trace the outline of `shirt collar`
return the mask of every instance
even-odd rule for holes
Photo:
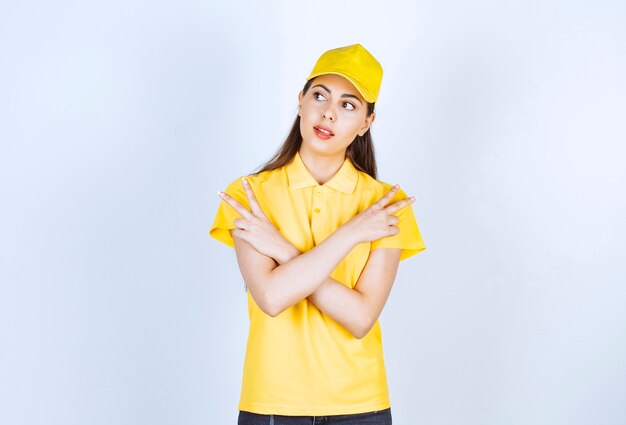
[[[299,152],[297,152],[290,163],[286,165],[286,170],[288,177],[290,190],[313,186],[318,186],[319,184],[310,173],[303,162]],[[358,179],[358,172],[348,157],[346,157],[343,164],[334,176],[323,185],[347,194],[353,193]]]

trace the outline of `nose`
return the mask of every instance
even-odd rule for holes
[[[335,115],[331,108],[327,109],[322,113],[323,118],[327,118],[331,120],[331,121],[335,121]]]

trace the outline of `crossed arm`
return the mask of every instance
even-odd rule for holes
[[[343,326],[358,339],[367,334],[378,318],[387,300],[397,272],[401,248],[380,248],[372,251],[354,289],[349,288],[329,275],[360,240],[351,236],[357,231],[370,235],[367,240],[377,239],[385,234],[373,235],[371,228],[379,229],[379,224],[384,223],[389,236],[399,231],[393,224],[397,223],[398,217],[389,214],[413,202],[412,198],[407,198],[392,205],[385,207],[397,190],[397,186],[393,188],[376,203],[367,214],[350,226],[347,222],[314,248],[303,254],[281,235],[261,210],[248,183],[244,180],[244,186],[251,208],[251,212],[227,194],[220,195],[243,216],[233,223],[239,228],[229,230],[233,238],[239,266],[250,292],[258,306],[273,317],[306,297],[323,312]]]
[[[367,334],[378,318],[387,300],[396,277],[401,249],[397,248],[380,248],[371,252],[367,262],[353,290],[328,275],[323,282],[308,298],[315,305],[322,311],[351,332],[355,337],[360,338]],[[297,248],[293,247],[292,258],[300,254]]]
[[[330,272],[325,273],[329,268],[331,272],[343,257],[336,256],[319,260],[311,254],[334,255],[331,251],[334,237],[342,237],[340,229],[322,243],[306,253],[302,253],[291,244],[286,245],[287,249],[283,255],[277,255],[277,260],[260,253],[248,242],[235,236],[233,237],[238,261],[242,274],[255,301],[268,315],[275,316],[306,297],[323,312],[345,328],[358,339],[364,337],[376,322],[387,300],[397,273],[401,248],[382,248],[373,250],[353,290],[329,276]],[[274,291],[262,292],[262,284],[266,289],[273,283]],[[322,246],[327,240],[329,244]]]

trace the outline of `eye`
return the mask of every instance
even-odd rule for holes
[[[325,99],[324,95],[321,93],[317,91],[313,93],[313,95],[314,99],[319,100],[317,97],[317,95],[323,96],[321,97]]]
[[[343,102],[344,106],[346,104],[351,106],[353,108],[349,109],[347,110],[353,110],[357,109],[355,107],[352,103],[348,102]]]

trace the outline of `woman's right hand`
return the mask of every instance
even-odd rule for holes
[[[368,208],[344,224],[349,230],[356,243],[367,242],[373,241],[384,237],[396,235],[400,231],[396,225],[400,219],[392,214],[415,201],[415,196],[408,197],[393,204],[387,206],[399,189],[399,185],[394,185],[390,190],[377,201]]]

